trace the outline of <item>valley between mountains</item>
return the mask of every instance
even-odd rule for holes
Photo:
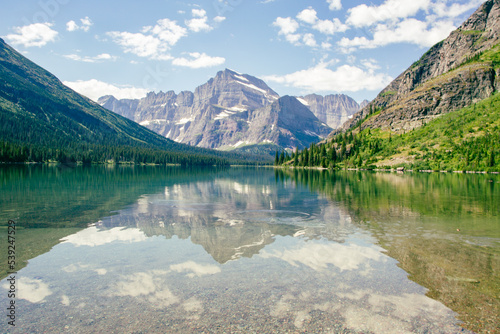
[[[462,25],[442,41],[434,45],[378,94],[372,102],[364,101],[360,104],[344,94],[330,95],[280,96],[261,79],[229,69],[224,70],[192,91],[151,92],[141,99],[117,99],[112,96],[102,96],[96,103],[65,86],[55,76],[26,58],[0,39],[0,159],[3,163],[22,162],[107,163],[206,165],[253,164],[268,163],[275,157],[275,164],[293,166],[333,168],[391,168],[402,167],[415,170],[500,171],[500,108],[498,91],[500,87],[500,0],[487,0]]]
[[[275,151],[302,149],[327,137],[333,130],[338,128],[368,102],[363,102],[361,106],[353,99],[345,95],[332,95],[322,96],[314,94],[299,97],[285,96],[281,97],[262,80],[252,76],[226,69],[219,72],[206,83],[196,88],[194,92],[184,91],[177,94],[173,91],[155,93],[151,92],[143,99],[126,99],[118,100],[112,96],[103,96],[97,101],[100,105],[118,114],[128,118],[164,136],[177,142],[211,149],[274,154]]]

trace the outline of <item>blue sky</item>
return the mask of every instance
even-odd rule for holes
[[[54,74],[67,85],[93,99],[109,93],[119,98],[137,98],[145,95],[148,91],[193,90],[221,70],[228,68],[264,79],[279,95],[331,94],[344,93],[359,101],[372,99],[393,79],[413,63],[432,45],[445,38],[469,16],[485,0],[374,0],[369,2],[354,0],[197,0],[191,1],[149,0],[145,1],[61,0],[19,0],[9,2],[0,13],[0,37],[30,59]]]

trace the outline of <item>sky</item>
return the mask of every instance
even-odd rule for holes
[[[87,0],[18,0],[8,2],[0,13],[0,37],[25,56],[57,76],[63,83],[94,100],[105,95],[113,95],[118,98],[141,98],[151,91],[192,91],[226,68],[261,78],[280,95],[301,96],[312,93],[323,95],[334,94],[346,94],[359,102],[375,98],[378,93],[433,45],[445,38],[474,12],[485,0],[377,0],[369,1],[347,0],[202,0],[185,1],[165,0],[123,0],[119,1]]]

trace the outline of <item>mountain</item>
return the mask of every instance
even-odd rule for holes
[[[196,88],[195,92],[183,91],[177,95],[172,91],[155,93],[151,92],[145,98],[138,100],[118,100],[111,96],[100,97],[98,103],[110,110],[137,122],[166,137],[178,142],[210,148],[216,148],[222,145],[218,142],[208,143],[202,134],[207,135],[205,127],[213,128],[209,124],[227,117],[250,110],[254,110],[269,105],[280,97],[261,80],[257,78],[227,69],[217,73],[217,75],[204,84]]]
[[[339,129],[330,134],[328,139],[283,161],[287,164],[302,166],[313,166],[355,168],[391,168],[400,167],[414,170],[437,171],[475,171],[500,172],[500,92],[500,0],[490,0],[483,3],[475,13],[447,38],[435,45],[383,90],[378,96]]]
[[[362,122],[361,129],[368,128],[377,128],[390,130],[398,133],[410,130],[420,126],[442,114],[457,110],[489,97],[500,88],[500,46],[499,42],[500,34],[500,5],[498,0],[488,0],[476,12],[447,38],[435,45],[384,89],[369,105],[364,108],[342,127],[343,131],[351,128]]]
[[[130,120],[108,110],[80,95],[64,85],[53,75],[24,57],[0,39],[0,114],[0,161],[46,161],[51,160],[88,161],[103,162],[110,159],[117,161],[132,160],[139,162],[151,162],[155,160],[163,162],[189,163],[195,160],[210,164],[227,162],[229,155],[180,144],[167,139]]]
[[[353,99],[346,95],[341,94],[322,96],[315,94],[312,94],[297,98],[308,107],[318,119],[325,123],[333,129],[337,129],[344,123],[350,119],[356,112],[360,110],[360,105]]]
[[[173,91],[156,93],[152,92],[140,100],[118,100],[112,96],[101,97],[97,103],[108,109],[137,122],[162,135],[175,141],[201,147],[223,150],[235,150],[251,152],[264,152],[273,153],[277,149],[290,149],[307,147],[313,142],[317,142],[359,110],[359,105],[352,99],[344,95],[331,95],[324,97],[317,95],[310,95],[296,98],[287,96],[281,98],[262,80],[247,74],[243,74],[227,69],[218,73],[206,83],[196,88],[194,92],[184,91],[177,95]]]

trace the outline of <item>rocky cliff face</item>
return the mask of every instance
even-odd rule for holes
[[[370,103],[354,116],[351,120],[344,124],[341,130],[346,130],[358,124],[373,112],[375,114],[361,123],[361,128],[376,128],[389,129],[396,132],[406,131],[422,125],[441,114],[460,109],[490,96],[499,88],[499,65],[498,61],[500,28],[500,0],[489,0],[484,3],[474,14],[447,38],[430,49],[416,62],[390,84]]]
[[[342,94],[322,96],[313,94],[297,98],[309,108],[318,119],[327,124],[334,129],[338,128],[350,118],[355,113],[360,110],[360,105],[353,99],[348,96]]]
[[[302,98],[286,97],[281,98],[263,81],[252,76],[226,69],[192,92],[186,91],[176,95],[173,91],[156,93],[151,92],[145,98],[138,100],[118,100],[111,96],[104,96],[98,100],[101,105],[115,112],[135,121],[164,136],[175,141],[201,147],[219,149],[238,149],[244,146],[267,144],[284,148],[303,148],[327,136],[332,128],[325,124],[329,122],[337,127],[360,108],[355,101],[344,95],[333,95],[325,97],[310,95]],[[320,121],[315,114],[321,116]]]

